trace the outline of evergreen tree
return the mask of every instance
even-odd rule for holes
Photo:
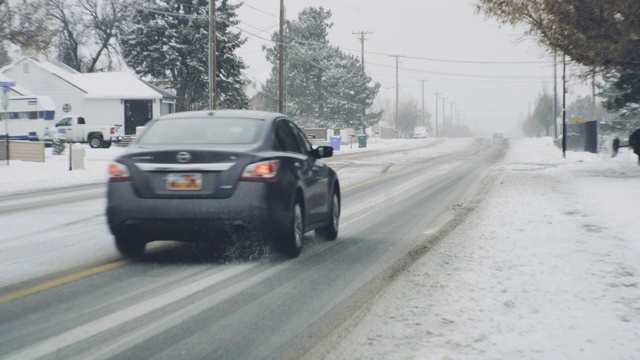
[[[603,103],[608,111],[619,111],[622,118],[631,118],[640,116],[640,71],[625,69],[618,70],[609,72],[604,75],[604,84],[600,85],[601,95],[604,99]]]
[[[550,137],[556,116],[554,116],[553,110],[554,106],[553,95],[549,94],[545,87],[542,92],[539,94],[535,104],[533,112],[528,116],[522,128],[524,133],[529,137],[546,136]]]
[[[140,75],[148,76],[167,83],[177,92],[176,112],[208,108],[209,101],[208,80],[208,54],[209,4],[208,0],[195,0],[167,1],[143,0],[133,16],[131,29],[122,39],[121,44],[126,62]],[[240,33],[232,33],[230,28],[238,23],[236,11],[242,4],[229,5],[228,0],[222,0],[216,11],[216,19],[217,31],[216,38],[218,106],[224,108],[247,108],[248,98],[244,92],[241,72],[247,65],[233,52],[245,42]]]
[[[364,73],[360,61],[354,56],[345,54],[336,47],[330,45],[327,36],[332,25],[329,21],[331,17],[331,12],[322,8],[309,8],[303,10],[296,21],[287,22],[285,33],[287,46],[286,63],[286,112],[295,117],[301,125],[305,125],[338,128],[359,128],[369,126],[379,121],[381,112],[363,114],[364,109],[371,107],[380,87],[379,83],[371,84],[371,78]],[[265,49],[267,60],[273,64],[271,76],[266,82],[263,93],[266,105],[273,111],[277,111],[278,107],[279,60],[278,45]],[[279,34],[275,33],[272,38],[276,45],[279,40]]]

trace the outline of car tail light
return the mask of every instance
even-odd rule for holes
[[[109,177],[109,181],[111,182],[126,181],[130,180],[130,174],[128,169],[125,165],[118,163],[113,162],[109,165],[108,169]]]
[[[110,133],[111,135],[115,135],[115,128],[113,127],[110,128]]]
[[[242,173],[240,180],[246,181],[277,182],[277,172],[279,168],[280,164],[280,160],[269,160],[271,161],[266,161],[250,164],[245,167]]]

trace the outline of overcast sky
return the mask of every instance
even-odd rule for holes
[[[443,109],[441,97],[445,97],[445,113],[448,118],[452,109],[455,118],[484,134],[500,132],[513,136],[513,129],[520,129],[520,123],[545,85],[551,94],[553,90],[553,57],[547,54],[531,40],[522,39],[523,30],[505,26],[500,27],[497,22],[475,13],[475,0],[285,0],[287,19],[297,19],[299,12],[306,7],[323,7],[331,10],[333,25],[329,33],[330,42],[348,53],[360,56],[359,32],[370,32],[365,37],[365,68],[367,73],[382,85],[379,96],[395,102],[396,55],[404,56],[399,58],[399,92],[401,98],[412,98],[422,105],[422,80],[429,80],[424,82],[424,99],[426,111],[435,113],[436,92],[440,93],[438,103],[439,118],[441,122]],[[240,27],[249,41],[240,49],[239,54],[249,66],[248,73],[262,82],[269,76],[270,68],[261,49],[262,45],[273,46],[269,40],[271,34],[278,30],[280,0],[245,0],[239,12]],[[589,94],[589,88],[574,81],[569,87],[568,99]],[[560,94],[561,67],[558,67],[558,90]]]

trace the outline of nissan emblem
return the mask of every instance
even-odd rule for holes
[[[177,161],[181,163],[185,163],[191,160],[191,155],[187,152],[178,152],[176,156]]]

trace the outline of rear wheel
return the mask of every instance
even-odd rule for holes
[[[334,191],[331,202],[331,207],[329,213],[331,217],[327,226],[320,228],[316,230],[316,235],[326,240],[332,241],[336,239],[338,234],[339,227],[340,207],[340,202],[338,194]]]
[[[126,257],[140,257],[144,252],[147,243],[137,240],[131,236],[117,235],[115,237],[115,241],[116,247],[121,254]]]
[[[299,256],[301,252],[304,233],[304,225],[302,212],[302,208],[299,201],[296,200],[293,207],[289,227],[285,232],[281,234],[278,240],[281,250],[284,254],[291,258],[294,258]]]
[[[91,148],[99,148],[103,147],[103,140],[101,136],[97,135],[91,135],[88,141]]]

